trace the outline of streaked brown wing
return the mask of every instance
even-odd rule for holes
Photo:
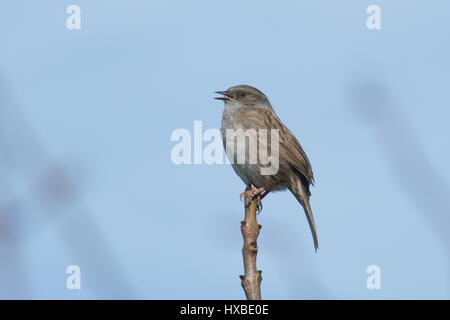
[[[258,108],[243,108],[236,111],[233,115],[234,119],[239,121],[243,129],[248,129],[252,128],[257,129],[263,128],[268,129],[279,129],[280,147],[279,153],[295,168],[303,175],[310,184],[314,184],[314,179],[311,164],[306,154],[297,139],[285,125],[280,120],[273,110]]]

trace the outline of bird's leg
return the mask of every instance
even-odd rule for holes
[[[245,199],[245,204],[247,207],[250,203],[252,201],[256,198],[258,202],[258,212],[262,209],[261,200],[262,198],[260,194],[266,190],[262,187],[263,188],[257,188],[252,184],[248,186],[247,185],[246,191],[240,194],[240,198],[242,201],[242,197],[246,196]],[[267,195],[267,190],[266,193]]]
[[[270,193],[270,190],[264,190],[263,192],[258,195],[257,213],[258,215],[262,210],[263,206],[262,205],[262,199]]]
[[[259,214],[262,210],[263,206],[262,204],[262,200],[270,191],[264,189],[264,188],[260,188],[260,189],[256,189],[258,193],[257,192],[256,198],[257,196],[257,214]],[[259,190],[262,189],[264,190],[261,191]]]
[[[264,190],[264,191],[261,195],[261,200],[271,192],[268,190]]]

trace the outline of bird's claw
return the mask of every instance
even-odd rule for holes
[[[240,198],[242,202],[242,200],[243,196],[245,201],[245,206],[249,206],[251,202],[256,199],[257,201],[257,213],[259,213],[262,209],[261,193],[265,191],[265,189],[263,188],[257,188],[253,185],[251,185],[251,189],[249,186],[245,191],[240,194]]]

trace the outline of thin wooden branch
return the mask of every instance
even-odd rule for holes
[[[257,270],[256,261],[258,249],[257,240],[261,226],[257,222],[256,218],[258,206],[258,200],[254,199],[247,205],[245,205],[245,220],[241,222],[241,230],[244,241],[243,249],[242,250],[245,274],[240,276],[241,280],[241,284],[244,290],[247,300],[261,300],[260,284],[262,279],[261,272],[263,271]],[[248,203],[248,196],[246,191],[245,195],[245,199],[244,203]]]

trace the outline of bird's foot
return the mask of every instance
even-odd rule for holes
[[[262,205],[261,198],[262,200],[261,194],[266,190],[263,188],[257,188],[253,185],[247,187],[246,191],[240,194],[240,198],[242,202],[242,200],[243,196],[245,201],[245,206],[248,206],[252,201],[256,199],[257,201],[257,212],[259,213],[262,209]]]

